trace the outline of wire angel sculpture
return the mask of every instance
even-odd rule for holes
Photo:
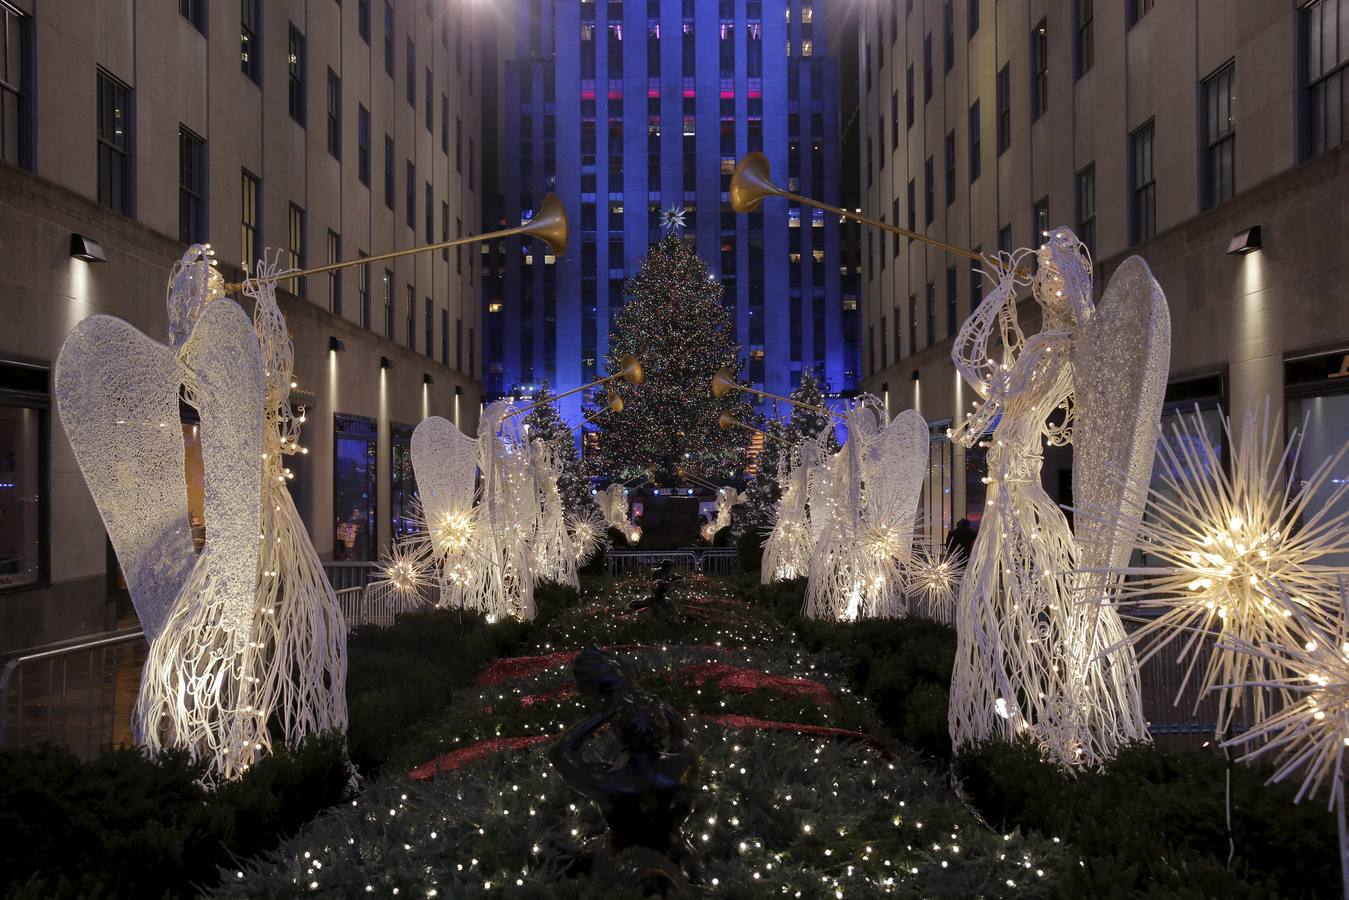
[[[710,543],[714,540],[717,534],[731,524],[732,514],[734,507],[744,502],[734,487],[724,486],[717,491],[715,503],[716,513],[714,520],[702,526],[700,532],[703,539]]]
[[[620,532],[629,544],[635,544],[641,539],[642,529],[634,524],[629,517],[629,508],[626,489],[620,483],[613,483],[597,496],[597,506],[607,526]]]
[[[882,408],[874,397],[866,397],[845,412],[849,439],[821,475],[832,480],[810,487],[810,515],[812,530],[818,515],[822,527],[813,545],[808,567],[808,583],[803,614],[808,617],[850,621],[862,617],[902,615],[902,564],[909,552],[928,455],[928,428],[918,413],[909,410],[881,429]]]
[[[304,418],[289,407],[294,353],[275,299],[275,264],[264,261],[259,275],[244,287],[256,306],[252,323],[237,303],[227,299],[209,247],[194,244],[171,272],[167,295],[170,345],[158,344],[127,323],[109,316],[92,316],[77,325],[62,348],[56,370],[57,409],[127,578],[132,599],[150,645],[132,720],[136,739],[153,752],[179,747],[208,764],[208,780],[235,778],[271,747],[273,730],[291,743],[312,732],[345,728],[345,625],[331,587],[289,495],[283,455],[302,452],[297,435]],[[180,397],[200,415],[207,545],[195,556],[188,523]]]
[[[1139,692],[1138,667],[1113,602],[1119,578],[1105,570],[1126,563],[1148,485],[1169,361],[1170,325],[1165,299],[1145,263],[1135,256],[1123,262],[1097,305],[1092,302],[1092,266],[1088,252],[1068,228],[1055,230],[1037,252],[1023,250],[991,258],[997,285],[961,327],[951,354],[957,369],[982,400],[952,434],[953,441],[988,447],[988,492],[983,518],[962,582],[956,622],[958,641],[949,715],[954,746],[1029,732],[1048,757],[1065,766],[1089,765],[1113,756],[1122,743],[1148,738]],[[1040,483],[1042,444],[1063,445],[1075,444],[1074,505],[1121,510],[1114,522],[1084,525],[1080,543]],[[1029,282],[1044,317],[1041,331],[1026,338],[1017,319],[1016,293]],[[1026,277],[1032,255],[1039,264],[1033,280]]]
[[[815,442],[805,441],[784,454],[788,471],[783,479],[784,489],[777,505],[774,524],[764,544],[764,553],[761,568],[761,579],[764,584],[803,577],[807,572],[812,545],[808,513],[809,475],[815,463],[817,449]]]
[[[538,513],[533,542],[533,558],[536,578],[570,586],[579,590],[580,584],[577,569],[578,559],[569,528],[558,485],[559,465],[554,447],[541,439],[532,442],[531,463],[538,500]]]

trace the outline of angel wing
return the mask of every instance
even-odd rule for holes
[[[131,325],[112,316],[98,315],[79,322],[63,345],[56,363],[55,390],[59,416],[122,568],[136,613],[151,642],[162,630],[175,599],[195,561],[188,517],[183,438],[179,410],[180,371],[175,350],[150,338]]]
[[[455,510],[468,510],[473,504],[479,445],[479,440],[463,433],[451,421],[438,416],[425,419],[415,427],[411,441],[411,454],[415,476],[424,511],[428,518]]]
[[[864,452],[863,469],[868,517],[892,530],[900,547],[908,548],[911,544],[919,502],[930,456],[930,441],[928,424],[916,410],[908,409],[897,415],[881,433],[874,437]]]
[[[1169,366],[1171,341],[1169,311],[1166,298],[1145,262],[1135,255],[1125,260],[1114,274],[1101,299],[1076,329],[1071,354],[1074,381],[1073,410],[1074,477],[1073,500],[1077,510],[1112,510],[1111,516],[1078,515],[1075,529],[1080,549],[1079,565],[1086,570],[1125,565],[1141,518],[1151,475]]]

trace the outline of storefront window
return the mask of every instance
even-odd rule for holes
[[[415,511],[419,498],[411,455],[411,443],[413,426],[392,424],[390,434],[390,447],[391,451],[390,474],[391,533],[395,540],[417,530]]]
[[[43,481],[44,421],[46,410],[25,406],[0,405],[0,589],[35,583],[42,578],[42,553],[44,538],[42,531],[42,511],[45,495]]]
[[[1172,448],[1177,461],[1191,458],[1206,466],[1216,464],[1226,468],[1228,451],[1225,431],[1222,419],[1224,390],[1222,376],[1213,376],[1172,383],[1167,386],[1160,422],[1159,440]],[[1180,473],[1168,470],[1168,455],[1160,452],[1154,458],[1151,483],[1152,495],[1144,511],[1145,518],[1149,517],[1158,500],[1174,500],[1174,492],[1166,486],[1166,478],[1172,478],[1187,483],[1206,480],[1213,475],[1209,472]],[[1133,565],[1150,565],[1146,555],[1135,552]],[[1206,435],[1208,445],[1217,459],[1210,459],[1201,439],[1200,434]],[[1182,447],[1184,441],[1190,442],[1194,446]]]
[[[334,453],[333,506],[335,521],[334,558],[340,560],[371,560],[377,558],[376,531],[377,426],[374,420],[341,414],[335,416]]]
[[[1289,434],[1299,428],[1304,438],[1294,474],[1300,485],[1349,443],[1349,352],[1337,352],[1307,359],[1291,361],[1285,364],[1285,381],[1288,393],[1286,425]],[[1330,503],[1349,475],[1349,458],[1343,458],[1308,504],[1307,510],[1320,510]],[[1349,566],[1349,554],[1337,554],[1318,559],[1316,563],[1332,566]],[[1342,513],[1349,499],[1341,495],[1337,509],[1327,510],[1328,514]]]
[[[927,540],[935,546],[941,546],[952,526],[953,482],[953,445],[946,435],[950,421],[929,423],[930,435],[930,451],[928,471],[923,493],[923,519],[920,524]]]

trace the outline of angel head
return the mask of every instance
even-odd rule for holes
[[[173,267],[170,276],[166,300],[172,346],[178,348],[186,341],[202,309],[210,301],[224,297],[224,280],[215,267],[214,253],[209,244],[193,244]]]
[[[1033,294],[1045,312],[1046,328],[1051,329],[1082,322],[1085,318],[1091,302],[1092,278],[1092,263],[1089,252],[1085,246],[1068,227],[1060,227],[1047,234],[1045,242],[1036,253],[1038,268],[1033,280]]]

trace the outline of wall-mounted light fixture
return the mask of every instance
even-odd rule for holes
[[[463,392],[463,388],[460,386],[455,386],[454,393],[456,397],[462,396]]]
[[[1260,250],[1262,246],[1261,226],[1253,226],[1235,234],[1229,243],[1226,253],[1230,255],[1244,255]]]
[[[920,373],[918,369],[914,369],[911,375],[911,379],[916,382],[920,380]]]
[[[78,233],[71,233],[70,256],[91,263],[99,263],[106,262],[106,255],[102,246],[98,241]]]
[[[345,343],[340,339],[334,336],[330,336],[328,344],[328,348],[330,352],[341,352],[345,351]]]
[[[385,370],[393,368],[391,360],[386,356],[380,356],[380,366],[381,370]]]
[[[423,383],[426,385],[430,385],[434,383],[433,377],[429,374],[424,374],[423,379]]]

